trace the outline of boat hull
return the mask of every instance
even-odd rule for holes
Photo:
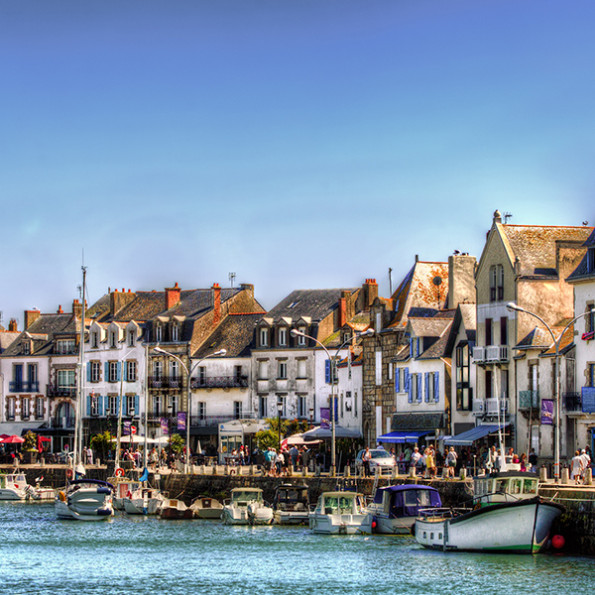
[[[309,521],[309,515],[308,511],[294,511],[274,510],[274,524],[292,525],[307,524]]]
[[[358,534],[370,534],[372,531],[372,517],[368,514],[327,514],[311,513],[309,517],[309,527],[312,532],[317,534],[338,535],[343,534],[347,535]]]
[[[559,505],[535,498],[516,502],[488,505],[457,517],[444,519],[434,519],[430,517],[416,520],[415,527],[415,539],[425,547],[447,551],[452,550],[490,552],[537,553],[545,546],[554,521],[562,512],[563,508]]]

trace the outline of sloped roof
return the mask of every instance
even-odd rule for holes
[[[285,317],[296,320],[303,316],[309,316],[314,323],[319,322],[325,318],[331,313],[338,308],[338,304],[343,291],[349,291],[353,293],[359,288],[350,288],[342,289],[322,289],[296,290],[291,293],[269,311],[267,313],[266,318],[271,318],[275,321],[281,317]]]
[[[0,334],[0,353],[2,353],[20,336],[21,332],[1,331]]]
[[[467,342],[475,343],[476,339],[476,308],[475,304],[468,304],[464,303],[458,305],[453,322],[449,330],[448,344],[445,348],[445,352],[449,355],[451,354],[455,346],[455,341],[461,327],[464,329]]]
[[[591,271],[588,270],[587,261],[587,253],[585,255],[577,267],[573,272],[567,279],[569,281],[573,281],[581,279],[595,279],[595,269]],[[595,228],[583,245],[583,246],[587,248],[593,248],[595,245]]]
[[[443,333],[437,341],[435,342],[427,349],[416,359],[421,360],[443,358],[448,357],[450,354],[446,350],[448,343],[448,339],[449,333],[447,332],[450,328],[452,321],[449,321]]]
[[[415,318],[409,317],[408,327],[411,329],[412,335],[419,337],[440,337],[449,328],[452,321],[452,317],[448,318],[443,317],[425,318]]]
[[[193,355],[194,358],[200,358],[223,348],[227,350],[226,357],[249,357],[254,335],[254,330],[258,322],[262,317],[262,313],[252,313],[248,314],[230,314],[204,342],[200,348]]]

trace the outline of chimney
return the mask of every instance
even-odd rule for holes
[[[453,309],[462,303],[476,303],[475,273],[476,267],[476,258],[467,254],[456,254],[449,256],[448,262],[448,272],[449,276],[448,283],[448,298],[447,309]]]
[[[110,315],[112,318],[116,316],[119,311],[135,299],[135,294],[129,290],[126,294],[124,287],[120,293],[116,288],[113,292],[110,292]]]
[[[173,288],[165,288],[165,310],[168,310],[175,306],[180,302],[181,290],[177,282],[176,282]]]
[[[17,323],[16,319],[12,318],[9,322],[9,329],[8,327],[9,332],[18,332]]]
[[[364,288],[365,292],[365,306],[367,310],[378,296],[378,285],[375,279],[370,278],[365,280]]]
[[[213,313],[214,311],[213,320],[213,324],[214,326],[218,325],[221,319],[221,291],[220,287],[218,283],[214,283],[212,288],[213,294]]]
[[[24,315],[24,320],[25,326],[24,330],[26,330],[40,317],[41,313],[38,309],[31,310],[25,310]]]
[[[59,305],[57,313],[59,314],[63,314],[64,313],[61,305]]]
[[[346,323],[346,298],[342,296],[339,300],[339,319],[338,324],[339,328],[342,328]]]
[[[73,299],[73,304],[72,311],[76,319],[81,318],[82,314],[82,305],[79,301],[78,299]]]

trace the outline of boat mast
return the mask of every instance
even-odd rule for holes
[[[76,399],[77,401],[75,411],[75,430],[73,464],[75,469],[78,463],[82,463],[82,408],[84,387],[83,383],[84,365],[84,349],[85,327],[85,318],[86,314],[85,310],[86,294],[86,268],[83,264],[82,269],[83,278],[82,281],[82,299],[81,322],[80,333],[79,356],[79,375],[78,390]]]
[[[143,461],[143,465],[144,469],[148,469],[148,454],[147,450],[148,444],[148,435],[147,437],[148,429],[148,343],[145,343],[145,353],[144,396],[144,438]]]

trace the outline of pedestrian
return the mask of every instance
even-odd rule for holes
[[[294,470],[296,470],[298,465],[298,461],[299,451],[296,445],[293,445],[289,452]]]
[[[414,447],[413,452],[410,457],[410,466],[414,468],[417,468],[421,466],[422,455],[419,451],[419,450],[418,446]]]
[[[451,446],[446,456],[447,468],[448,477],[455,478],[455,470],[457,462],[457,455],[453,446]]]
[[[529,460],[529,470],[532,472],[537,472],[538,458],[534,448],[531,448],[528,460]]]
[[[571,473],[570,478],[575,481],[575,484],[578,484],[582,482],[583,468],[583,460],[579,451],[580,450],[575,450],[575,456],[571,459]]]
[[[364,452],[362,456],[362,462],[364,473],[364,477],[369,477],[370,475],[370,469],[371,451],[370,453],[369,447],[366,447]]]

